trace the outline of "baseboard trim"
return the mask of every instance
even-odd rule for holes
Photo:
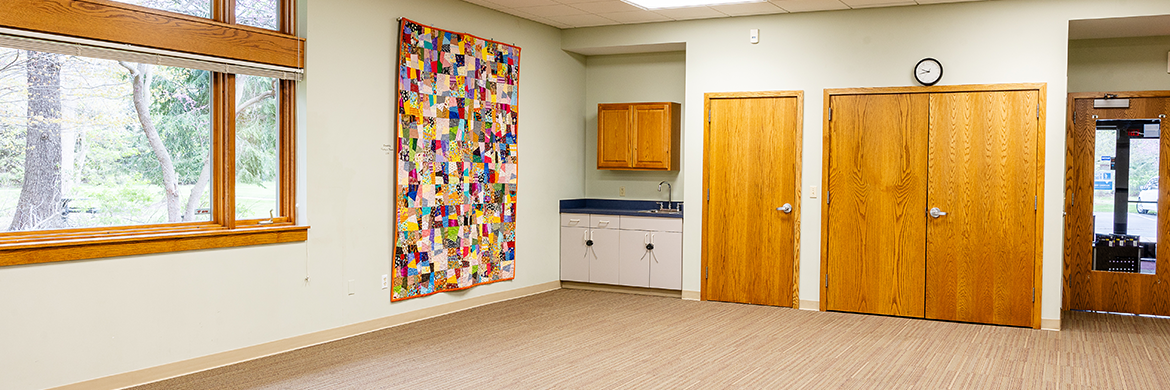
[[[701,292],[699,291],[686,290],[682,290],[682,300],[701,301]]]
[[[570,289],[586,290],[608,292],[633,294],[665,297],[678,298],[682,298],[682,291],[624,286],[601,284],[576,282],[568,281],[561,281],[561,288]]]
[[[811,300],[800,300],[800,310],[820,311],[820,305],[819,301]]]
[[[1042,317],[1040,327],[1042,330],[1059,331],[1061,330],[1061,319],[1043,319]]]
[[[481,306],[551,291],[561,288],[560,280],[536,285],[480,296],[400,314],[393,315],[372,320],[270,342],[133,371],[84,381],[55,388],[71,390],[76,389],[118,389],[146,384],[295,350],[448,314]]]

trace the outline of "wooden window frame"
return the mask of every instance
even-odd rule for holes
[[[235,85],[236,75],[212,72],[212,213],[210,222],[197,222],[14,232],[0,233],[0,267],[5,266],[265,244],[306,241],[309,227],[296,224],[296,161],[295,128],[296,82],[281,79],[278,94],[279,115],[278,122],[278,216],[270,219],[236,219],[235,200]],[[278,0],[278,31],[235,24],[235,0],[212,0],[212,18],[202,18],[107,0],[0,0],[0,26],[37,32],[124,43],[273,65],[299,68],[303,66],[305,40],[296,36],[296,0]]]

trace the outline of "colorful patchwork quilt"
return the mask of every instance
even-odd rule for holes
[[[517,183],[517,133],[520,48],[464,34],[429,27],[402,18],[399,54],[397,146],[395,249],[391,300],[397,301],[514,278]]]

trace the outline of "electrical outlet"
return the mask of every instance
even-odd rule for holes
[[[619,193],[620,197],[625,197],[626,195],[626,189],[623,185],[622,187],[619,187]]]
[[[353,288],[354,280],[348,280],[347,283],[347,291],[348,295],[355,295],[354,289]]]
[[[389,288],[389,278],[388,274],[384,274],[381,278],[381,288],[384,290]]]

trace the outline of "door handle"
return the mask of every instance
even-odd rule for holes
[[[781,211],[785,213],[785,214],[789,214],[792,212],[793,208],[791,204],[787,203],[786,202],[783,206],[776,209],[777,211]]]
[[[942,212],[938,207],[935,207],[930,209],[928,213],[932,218],[936,218],[936,219],[942,216],[946,216],[947,214],[946,212]]]

